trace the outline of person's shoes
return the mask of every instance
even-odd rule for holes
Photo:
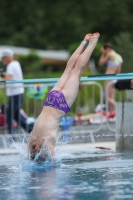
[[[116,116],[115,118],[116,114],[114,110],[113,112],[111,112],[108,116],[109,123],[110,122],[115,122],[116,120]]]
[[[113,112],[111,112],[108,116],[108,118],[114,118],[116,114],[114,110]]]

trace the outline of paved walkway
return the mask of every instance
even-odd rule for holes
[[[93,151],[97,149],[98,150],[97,146],[98,148],[99,146],[99,150],[101,148],[105,149],[104,148],[108,150],[108,148],[112,150],[115,150],[116,149],[115,144],[115,142],[97,142],[95,143],[84,143],[72,144],[60,145],[59,148],[60,150],[69,152],[82,151]],[[8,148],[6,149],[0,149],[0,154],[18,154],[19,152],[18,150],[11,148],[13,149]]]
[[[110,148],[108,149],[114,150],[116,149],[115,142],[97,142],[95,143],[83,143],[79,144],[81,143],[77,144],[68,144],[60,146],[59,148],[64,151],[64,150],[68,151],[72,151],[70,152],[75,151],[94,151],[95,149],[100,147],[104,149],[104,148],[106,149]]]

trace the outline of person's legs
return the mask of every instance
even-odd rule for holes
[[[79,83],[82,72],[84,68],[88,62],[89,59],[97,43],[99,37],[99,33],[95,33],[91,35],[89,40],[89,44],[82,54],[79,56],[75,65],[75,68],[73,69],[69,78],[66,82],[62,90],[63,94],[64,94],[69,107],[72,105],[77,95],[79,87]]]
[[[79,57],[82,53],[85,47],[89,40],[91,34],[87,34],[84,39],[79,46],[72,55],[69,59],[68,61],[64,72],[56,84],[52,90],[56,90],[61,91],[63,88],[69,77],[70,76],[73,69],[74,68]]]
[[[13,119],[14,119],[18,122],[20,122],[20,115],[19,111],[21,107],[23,98],[23,94],[19,94],[21,95],[17,95],[11,96],[9,97],[9,101],[7,111],[7,119],[8,129],[9,133],[13,133],[14,131],[13,123]]]
[[[10,96],[9,99],[7,110],[7,117],[6,121],[7,119],[8,130],[9,134],[13,133],[13,115],[12,111],[13,103],[14,99],[13,101],[13,96]]]
[[[14,118],[18,123],[18,125],[19,123],[21,127],[21,119],[20,114],[20,110],[22,106],[23,98],[23,94],[18,94],[20,95],[15,95],[14,98]]]
[[[112,84],[110,86],[108,87],[108,85],[109,84],[111,83],[109,82],[113,82],[109,80],[105,81],[104,87],[105,97],[105,101],[107,97],[108,105],[108,109],[110,113],[114,111],[115,110],[115,106],[114,93],[115,92],[114,88]],[[106,92],[107,86],[108,88],[108,92],[107,91]]]
[[[109,104],[109,109],[110,113],[114,111],[115,111],[115,106],[114,93],[115,91],[113,85],[110,85],[109,90],[108,100]]]

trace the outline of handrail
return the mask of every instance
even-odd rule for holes
[[[94,75],[85,77],[81,77],[80,81],[82,82],[86,81],[107,80],[111,80],[115,79],[116,80],[129,79],[133,79],[133,73],[123,73],[119,74],[112,74],[98,75]],[[31,79],[17,80],[1,81],[0,80],[0,84],[8,84],[21,83],[25,83],[23,84],[28,83],[53,83],[58,81],[60,79],[58,78],[44,78],[42,79]]]

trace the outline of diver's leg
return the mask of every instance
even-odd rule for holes
[[[72,71],[75,66],[76,63],[79,57],[82,53],[85,47],[85,46],[89,40],[91,34],[87,34],[84,39],[79,46],[72,55],[69,59],[66,66],[65,70],[60,78],[54,87],[53,90],[56,90],[61,91],[68,79],[71,74]]]
[[[84,68],[88,62],[89,59],[97,43],[99,37],[99,33],[95,33],[91,35],[89,40],[89,44],[82,54],[81,54],[77,60],[75,67],[72,71],[70,76],[66,83],[65,84],[63,89],[62,90],[63,94],[64,94],[69,107],[71,107],[77,95],[79,87],[79,82]]]

